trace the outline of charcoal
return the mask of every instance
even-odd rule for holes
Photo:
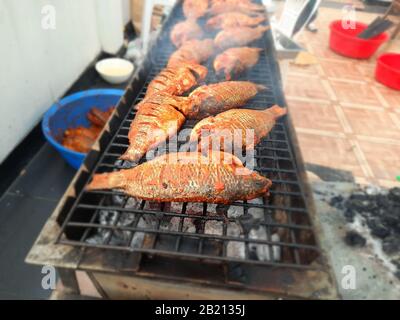
[[[389,196],[388,194],[389,199],[398,204],[400,204],[400,188],[398,187],[397,187],[389,190]]]
[[[332,198],[331,199],[329,203],[332,206],[340,209],[343,208],[343,203],[344,199],[343,196],[339,195],[340,196],[336,196]]]
[[[367,219],[367,224],[370,229],[371,229],[371,234],[377,237],[382,239],[386,237],[390,234],[390,229],[381,222],[378,218],[373,217]]]
[[[393,254],[399,252],[400,252],[400,237],[393,236],[389,236],[391,237],[388,237],[383,240],[382,247],[383,251],[388,254]]]
[[[352,195],[346,202],[346,207],[354,210],[360,212],[366,212],[370,211],[371,207],[371,202],[365,199],[364,196],[360,196],[358,195],[356,196]]]
[[[366,244],[366,239],[358,233],[355,231],[348,231],[344,239],[347,245],[354,247],[364,247]]]
[[[354,222],[354,218],[356,214],[356,212],[351,209],[346,209],[344,213],[344,215],[347,221],[351,223]]]

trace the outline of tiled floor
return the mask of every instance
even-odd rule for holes
[[[318,59],[318,64],[304,67],[290,64],[285,77],[285,92],[289,107],[299,139],[303,157],[306,163],[347,171],[353,175],[355,181],[361,183],[373,183],[388,187],[399,185],[395,178],[400,175],[400,92],[385,87],[374,80],[376,56],[368,60],[355,60],[336,55],[328,47],[330,21],[341,18],[343,12],[338,9],[321,8],[316,22],[318,33],[303,32],[297,41]],[[376,15],[367,13],[357,12],[357,21],[371,22]],[[391,51],[400,49],[399,40],[391,44]],[[382,48],[380,53],[389,49]]]

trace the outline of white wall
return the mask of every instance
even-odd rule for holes
[[[0,0],[0,163],[40,120],[43,114],[72,84],[102,49],[113,54],[121,47],[123,41],[124,9],[122,0],[85,0],[81,1],[59,0],[35,0],[31,1],[17,0]],[[54,5],[56,16],[56,28],[44,30],[42,26],[42,20],[44,16],[41,11],[44,5]]]

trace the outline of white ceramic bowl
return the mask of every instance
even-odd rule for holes
[[[104,80],[112,84],[119,84],[125,82],[129,79],[132,74],[134,70],[134,65],[130,61],[118,58],[108,58],[97,62],[95,67],[97,71],[101,76]]]

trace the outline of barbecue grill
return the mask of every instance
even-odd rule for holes
[[[270,298],[279,297],[302,298],[337,298],[337,290],[326,256],[318,243],[318,226],[315,221],[312,204],[289,116],[280,120],[268,136],[255,148],[255,170],[271,179],[273,183],[269,197],[248,201],[239,201],[226,206],[208,204],[178,203],[159,204],[135,200],[117,191],[86,191],[85,187],[94,174],[126,168],[128,164],[118,160],[128,146],[128,130],[136,112],[132,107],[143,99],[149,82],[166,66],[169,57],[175,49],[169,39],[170,28],[184,18],[179,0],[163,26],[159,37],[129,84],[112,117],[43,230],[27,258],[27,262],[42,265],[53,265],[58,268],[64,287],[75,293],[80,293],[74,270],[85,270],[102,297],[113,298]],[[271,32],[267,32],[266,36],[252,45],[264,49],[258,65],[241,76],[239,80],[247,80],[268,86],[268,90],[257,95],[245,108],[264,109],[275,104],[285,105]],[[206,64],[210,72],[205,83],[218,82],[211,60]],[[194,127],[195,121],[186,121],[183,129]]]

